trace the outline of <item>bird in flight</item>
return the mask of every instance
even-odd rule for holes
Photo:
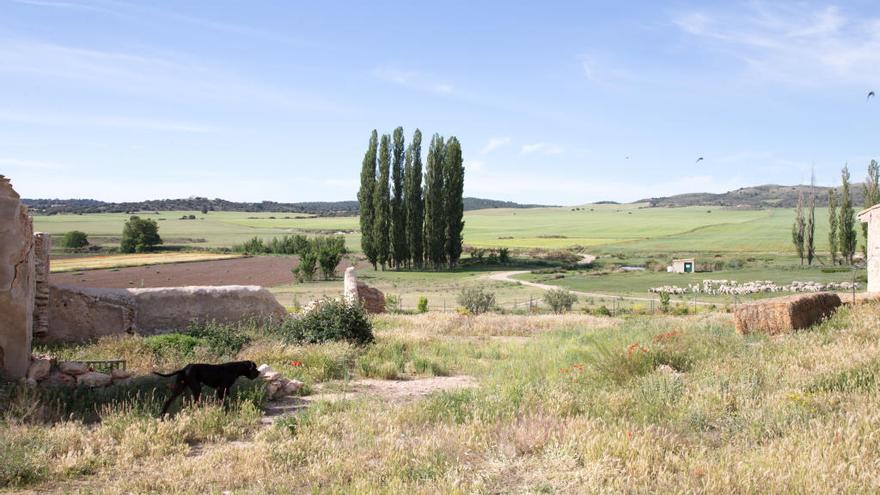
[[[873,91],[869,91],[866,98],[866,101],[871,99],[871,98],[875,96],[875,92]]]
[[[704,157],[699,157],[695,162],[695,163],[699,163],[699,162],[704,160]]]

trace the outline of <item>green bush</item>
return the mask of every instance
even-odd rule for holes
[[[463,289],[457,298],[457,303],[471,314],[476,315],[487,312],[495,306],[495,297],[494,293],[485,290],[481,287]]]
[[[546,304],[551,307],[552,311],[557,314],[560,314],[571,310],[574,304],[578,301],[578,297],[573,293],[564,289],[553,289],[545,292],[543,299]]]
[[[318,253],[312,251],[308,251],[300,254],[299,264],[292,270],[298,282],[309,282],[314,280],[317,269],[318,261]]]
[[[400,313],[400,301],[398,297],[388,293],[385,297],[385,306],[386,310],[390,313]]]
[[[358,304],[351,304],[333,299],[326,298],[317,302],[316,307],[296,317],[289,319],[282,323],[280,330],[282,338],[288,342],[301,343],[318,343],[330,341],[346,341],[357,344],[367,344],[374,340],[371,323],[362,307]]]
[[[86,233],[75,230],[65,233],[60,242],[61,247],[68,249],[80,249],[90,245]]]
[[[417,304],[417,309],[418,313],[426,313],[428,310],[428,298],[425,296],[420,296],[420,297]]]
[[[175,354],[186,356],[192,355],[195,348],[201,344],[201,340],[193,336],[181,333],[169,333],[145,337],[144,342],[145,346],[151,350],[156,356],[165,356]]]
[[[611,311],[604,305],[602,305],[594,310],[593,309],[593,314],[603,316],[611,316]]]
[[[120,251],[124,253],[138,253],[152,250],[156,246],[162,244],[162,240],[158,233],[158,226],[156,221],[151,219],[142,219],[137,216],[131,216],[129,220],[125,222],[121,240]]]
[[[668,313],[670,308],[670,294],[667,292],[659,292],[660,307],[660,311],[664,313]]]
[[[251,341],[251,337],[244,332],[240,326],[223,324],[212,321],[202,323],[193,322],[186,330],[186,334],[204,342],[210,352],[218,356],[234,356],[246,345]]]

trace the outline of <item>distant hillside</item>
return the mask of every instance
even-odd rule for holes
[[[88,199],[25,199],[21,200],[35,213],[49,215],[65,213],[127,213],[141,211],[198,211],[202,210],[215,211],[266,212],[313,214],[321,216],[350,216],[358,214],[358,201],[284,203],[265,201],[257,203],[243,202],[234,202],[221,199],[211,199],[199,197],[192,197],[184,199],[169,199],[114,203]],[[463,201],[464,210],[470,210],[492,208],[526,208],[538,207],[542,205],[528,205],[505,201],[465,197]]]
[[[637,203],[647,203],[655,207],[714,206],[737,208],[795,207],[800,193],[804,195],[805,201],[809,194],[810,186],[806,185],[785,186],[779,185],[762,185],[751,187],[741,188],[736,190],[718,194],[710,193],[689,193],[665,197],[649,198],[637,201]],[[854,183],[850,188],[855,208],[859,209],[863,201],[862,183]],[[816,206],[827,206],[829,187],[815,186]],[[840,188],[836,188],[839,198]]]

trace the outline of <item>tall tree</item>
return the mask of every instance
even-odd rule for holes
[[[423,239],[424,203],[422,192],[421,131],[417,128],[413,135],[412,141],[406,151],[406,163],[404,176],[405,184],[404,202],[406,218],[406,230],[409,258],[416,267],[422,267],[424,250]]]
[[[384,133],[380,141],[378,158],[379,170],[378,180],[375,184],[374,201],[374,209],[373,241],[378,261],[384,270],[391,259],[390,244],[390,228],[391,224],[390,211],[390,163],[391,159],[390,136]]]
[[[808,203],[808,210],[805,234],[805,247],[807,262],[809,266],[811,266],[815,256],[815,175],[813,171],[811,177],[810,189]]]
[[[462,250],[462,231],[464,226],[463,215],[463,192],[464,170],[460,143],[455,136],[449,138],[446,144],[444,156],[444,194],[446,222],[445,243],[444,249],[450,269],[455,267],[460,258]]]
[[[796,210],[796,217],[792,229],[792,241],[795,247],[802,266],[803,265],[805,254],[804,248],[805,232],[805,222],[803,208],[803,193],[799,192]]]
[[[392,179],[391,220],[391,241],[392,261],[395,268],[400,268],[408,258],[408,248],[406,234],[406,225],[404,185],[405,179],[404,161],[405,149],[403,127],[397,127],[393,132],[392,169],[391,175]]]
[[[373,239],[374,225],[374,194],[376,186],[376,166],[378,138],[375,128],[371,134],[368,147],[363,160],[361,173],[360,188],[358,194],[360,226],[361,234],[361,246],[365,255],[375,269],[377,264],[377,253]]]
[[[444,252],[446,223],[443,198],[444,186],[443,168],[444,142],[443,138],[436,133],[432,138],[428,152],[426,167],[424,195],[425,199],[424,222],[424,257],[435,269],[441,267],[445,258]]]
[[[848,170],[848,166],[845,165],[841,172],[842,184],[841,200],[838,225],[839,233],[839,247],[842,258],[851,264],[856,247],[856,234],[854,214],[850,194],[850,175]]]
[[[872,160],[869,164],[866,180],[863,187],[864,195],[864,208],[866,209],[880,203],[880,166],[877,161]],[[867,250],[868,227],[867,223],[861,223],[864,240],[863,249],[863,253],[866,254]]]
[[[838,219],[837,202],[835,188],[831,187],[829,190],[828,204],[829,224],[829,251],[832,264],[836,264],[838,249],[838,241],[839,237],[838,232]]]

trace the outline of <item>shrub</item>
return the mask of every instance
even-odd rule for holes
[[[477,315],[491,310],[495,305],[495,297],[494,293],[485,290],[481,287],[467,288],[462,290],[457,299],[458,304],[469,311],[472,314]]]
[[[285,321],[280,328],[283,340],[298,343],[317,343],[342,340],[358,344],[367,344],[374,340],[371,323],[362,307],[358,304],[351,304],[333,299],[326,298],[317,302],[315,307],[311,310]]]
[[[156,221],[151,219],[142,219],[137,216],[131,216],[125,224],[122,235],[120,251],[124,253],[138,253],[152,250],[156,246],[162,244],[162,240],[158,233],[158,226]]]
[[[667,292],[659,292],[660,306],[660,310],[664,313],[668,313],[670,308],[670,294]]]
[[[498,251],[498,261],[502,264],[508,264],[510,261],[510,250],[507,248],[500,248]]]
[[[417,304],[417,311],[420,313],[426,313],[428,310],[428,298],[425,296],[420,296],[420,297]]]
[[[241,327],[233,325],[226,325],[212,321],[202,323],[194,322],[186,329],[186,334],[204,341],[210,352],[218,356],[233,356],[238,353],[241,349],[251,341],[250,336],[243,332]]]
[[[398,297],[388,293],[385,297],[385,306],[387,311],[391,313],[396,313],[400,312],[400,301]]]
[[[234,246],[233,250],[237,252],[241,252],[251,254],[262,254],[268,252],[266,247],[261,239],[255,236],[244,243],[243,244]]]
[[[298,266],[292,269],[294,275],[298,282],[302,282],[313,281],[317,270],[318,256],[314,251],[308,251],[300,255],[300,257]]]
[[[593,314],[603,316],[611,316],[611,311],[604,305],[599,306],[601,307],[596,308],[593,312]]]
[[[573,305],[578,301],[578,297],[570,291],[563,289],[555,289],[545,292],[543,299],[546,304],[551,308],[554,313],[560,314],[571,310]]]
[[[196,347],[200,345],[201,341],[197,338],[193,336],[180,333],[169,333],[159,335],[149,336],[144,339],[145,346],[151,350],[156,356],[165,356],[173,354],[178,354],[182,356],[187,356],[191,355]]]
[[[75,230],[74,231],[70,231],[64,234],[60,243],[61,247],[69,249],[80,249],[90,245],[86,233]]]
[[[315,238],[312,250],[317,252],[317,258],[324,278],[328,280],[334,278],[336,269],[343,255],[346,251],[344,238],[341,236],[329,236]]]

